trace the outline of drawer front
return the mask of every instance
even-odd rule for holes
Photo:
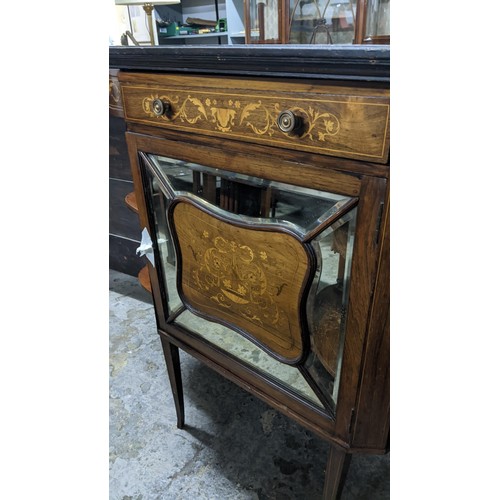
[[[192,131],[197,133],[340,157],[383,163],[387,162],[389,138],[389,97],[382,95],[351,95],[344,93],[292,92],[280,91],[262,88],[252,91],[240,89],[224,89],[200,87],[157,86],[123,83],[122,88],[126,120],[184,131]],[[289,111],[300,125],[296,130],[288,133],[281,130],[276,121],[283,111]],[[156,114],[153,104],[159,98],[168,110],[160,115]]]

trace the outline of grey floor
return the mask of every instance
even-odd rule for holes
[[[186,411],[186,429],[177,430],[175,412],[159,338],[157,333],[152,302],[149,294],[142,289],[134,277],[110,270],[109,322],[110,344],[110,387],[109,448],[110,452],[109,495],[110,500],[188,499],[289,500],[295,499],[314,500],[321,498],[328,447],[322,440],[185,353],[181,353]],[[389,456],[353,456],[342,499],[389,499]]]

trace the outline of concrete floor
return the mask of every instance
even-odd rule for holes
[[[157,333],[151,296],[140,287],[134,277],[110,270],[109,322],[110,344],[110,386],[109,449],[110,455],[109,500],[229,499],[234,500],[316,500],[321,498],[328,447],[322,440],[237,386],[226,380],[192,357],[181,352],[186,411],[186,429],[177,430],[175,412],[159,338]],[[352,460],[342,499],[389,499],[389,456],[355,456]]]

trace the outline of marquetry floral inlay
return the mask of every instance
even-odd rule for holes
[[[174,238],[178,241],[180,251],[182,294],[187,303],[192,305],[197,311],[222,320],[227,324],[233,324],[281,355],[293,359],[300,354],[302,347],[299,305],[309,270],[309,262],[306,250],[298,240],[286,233],[265,231],[235,226],[229,222],[218,219],[189,203],[183,202],[176,204],[173,213]]]
[[[249,246],[237,241],[214,235],[204,231],[202,236],[206,241],[205,245],[199,247],[197,261],[200,265],[192,270],[192,277],[198,289],[210,295],[210,300],[219,306],[228,309],[235,309],[251,322],[272,327],[278,329],[289,328],[285,313],[282,307],[278,306],[276,299],[286,285],[283,277],[286,267],[286,263],[278,258],[266,263],[267,256],[264,251],[255,251]],[[270,264],[274,266],[272,276],[269,272]]]
[[[280,137],[284,136],[277,126],[276,120],[281,111],[288,109],[302,118],[304,125],[301,131],[301,137],[313,141],[319,141],[323,142],[337,134],[340,129],[340,123],[338,117],[330,112],[321,112],[311,107],[287,106],[287,104],[260,99],[250,102],[243,102],[243,99],[238,99],[226,97],[198,97],[191,95],[183,96],[174,94],[164,95],[155,94],[143,99],[142,104],[143,110],[148,116],[174,123],[188,124],[193,125],[198,123],[206,125],[216,131],[227,133],[237,133],[243,130],[251,130],[255,135],[271,137],[276,135]],[[172,112],[159,117],[152,111],[152,102],[159,98],[171,104]]]

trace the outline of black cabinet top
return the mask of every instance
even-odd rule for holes
[[[235,75],[304,78],[362,81],[373,82],[389,82],[390,72],[390,45],[384,45],[270,45],[266,46],[258,45],[201,45],[187,46],[163,46],[145,47],[109,46],[109,68],[133,71],[196,73],[216,75]]]

